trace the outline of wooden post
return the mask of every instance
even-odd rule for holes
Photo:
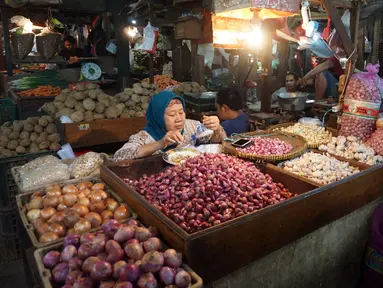
[[[9,25],[9,10],[6,8],[2,8],[1,11],[2,16],[3,32],[5,51],[7,72],[8,76],[12,76],[13,74],[13,68],[12,53],[10,41],[10,36],[8,27]]]
[[[173,74],[173,78],[178,81],[182,81],[182,52],[181,54],[182,48],[182,40],[179,40],[173,39],[172,52],[172,56]]]
[[[289,42],[287,41],[281,41],[278,46],[279,60],[279,65],[277,73],[277,83],[278,87],[280,87],[284,86],[286,73],[288,70],[289,49]]]
[[[262,83],[261,106],[261,112],[269,113],[271,109],[271,99],[272,89],[276,87],[271,87],[272,67],[272,34],[270,22],[265,22],[263,33],[262,54],[261,58],[262,66]]]
[[[364,70],[364,54],[365,34],[365,29],[366,21],[364,20],[362,20],[359,25],[358,34],[357,48],[358,56],[358,60],[356,63],[356,68],[360,70]]]

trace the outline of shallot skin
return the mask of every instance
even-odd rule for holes
[[[188,233],[194,233],[261,209],[267,206],[275,204],[295,196],[280,183],[273,182],[271,176],[260,172],[253,163],[224,154],[205,154],[188,160],[184,164],[172,167],[158,174],[149,176],[145,175],[138,180],[125,179],[126,183],[145,198],[150,203],[171,219]]]

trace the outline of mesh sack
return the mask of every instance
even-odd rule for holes
[[[11,35],[11,43],[12,49],[14,56],[18,59],[23,59],[28,56],[28,55],[32,50],[34,43],[34,39],[35,35],[32,33],[25,33],[27,34],[23,34],[17,35],[15,34]]]
[[[82,178],[95,175],[95,174],[99,173],[99,166],[104,163],[104,162],[106,158],[105,154],[100,154],[93,152],[89,152],[75,159],[71,166],[71,174],[72,178]]]
[[[56,163],[57,164],[61,163],[61,160],[56,157],[51,155],[47,155],[47,156],[40,157],[33,160],[24,165],[20,168],[19,173],[22,174],[27,173],[43,165],[52,163],[52,164]]]
[[[367,64],[367,72],[363,72],[355,74],[352,76],[347,87],[345,98],[344,100],[343,113],[340,120],[341,124],[340,135],[347,136],[355,136],[359,138],[363,141],[366,141],[371,135],[375,129],[375,125],[379,112],[383,88],[383,80],[377,74],[379,70],[379,65]]]
[[[33,189],[53,183],[68,180],[70,179],[70,174],[68,165],[61,163],[47,163],[29,172],[23,174],[20,179],[20,188],[24,191]]]
[[[39,36],[36,36],[36,47],[38,52],[44,59],[49,60],[55,56],[59,50],[59,46],[62,38],[61,34],[55,33],[52,33],[43,35]]]
[[[373,133],[370,139],[368,139],[366,143],[374,150],[376,154],[383,156],[383,128],[379,128]]]

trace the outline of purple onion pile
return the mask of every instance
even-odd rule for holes
[[[188,160],[182,165],[174,166],[158,174],[150,176],[145,175],[137,181],[125,179],[125,182],[131,186],[149,202],[171,219],[188,233],[193,233],[222,223],[230,220],[256,211],[271,205],[278,203],[295,196],[280,183],[273,182],[271,176],[260,172],[253,163],[223,154],[206,154]]]
[[[142,227],[139,222],[132,220],[127,224],[120,224],[115,220],[111,220],[102,226],[102,232],[86,233],[81,236],[74,234],[65,237],[63,251],[50,251],[43,257],[44,268],[51,269],[53,286],[69,288],[91,288],[95,287],[108,288],[155,288],[159,287],[172,288],[181,288],[190,287],[192,280],[190,274],[182,268],[182,255],[173,249],[163,250],[162,241],[158,238],[156,229]]]

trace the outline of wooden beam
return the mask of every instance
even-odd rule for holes
[[[335,28],[343,43],[343,45],[348,56],[349,56],[353,53],[354,49],[354,45],[347,32],[344,26],[340,16],[337,10],[334,5],[332,0],[322,0],[323,5],[324,5],[331,20]],[[357,57],[357,55],[355,52],[353,57]]]
[[[262,46],[262,53],[261,57],[262,67],[262,84],[261,105],[261,112],[269,113],[271,109],[271,98],[272,90],[276,87],[271,87],[272,67],[272,31],[273,31],[271,23],[269,21],[263,28],[263,34],[264,36]]]
[[[358,38],[357,44],[358,60],[356,64],[356,68],[359,70],[364,70],[364,54],[365,34],[366,21],[364,20],[362,20],[359,25]]]
[[[9,25],[9,9],[7,8],[2,8],[1,10],[2,18],[3,32],[6,61],[6,67],[8,76],[12,76],[13,74],[12,52],[10,41],[10,35],[8,27]]]
[[[279,61],[279,65],[277,75],[277,83],[278,87],[283,87],[285,82],[286,73],[288,70],[289,49],[289,42],[285,41],[281,41],[278,45]]]

